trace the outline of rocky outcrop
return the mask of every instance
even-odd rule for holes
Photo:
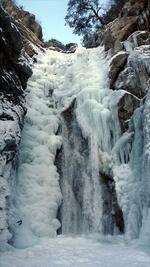
[[[129,52],[135,50],[133,49],[142,45],[149,45],[150,43],[150,32],[146,31],[137,31],[135,32],[129,36],[127,40],[124,43],[124,47],[125,45],[126,50],[129,50]]]
[[[150,14],[149,7],[149,1],[147,0],[129,0],[125,5],[120,14],[119,17],[114,20],[104,27],[104,29],[96,33],[95,38],[95,45],[104,45],[107,52],[111,48],[113,52],[114,53],[118,52],[118,49],[114,49],[121,45],[121,42],[125,41],[130,35],[136,31],[141,30],[145,30],[149,31],[150,29],[150,22],[149,18]]]
[[[78,46],[76,43],[69,43],[65,45],[63,44],[59,41],[55,39],[52,39],[46,42],[45,43],[45,47],[48,48],[49,48],[56,51],[66,53],[74,53],[76,50]]]
[[[28,57],[23,48],[23,44],[21,36],[18,30],[13,21],[4,10],[0,6],[0,45],[1,49],[0,54],[0,77],[1,75],[0,84],[0,241],[5,241],[10,240],[11,236],[10,232],[11,226],[8,219],[12,216],[9,212],[9,208],[13,209],[13,197],[15,193],[14,188],[16,172],[17,163],[18,147],[20,142],[21,134],[21,130],[23,126],[23,121],[26,111],[24,95],[24,90],[26,86],[28,78],[31,76],[32,72],[28,62]]]
[[[124,67],[127,61],[127,59],[129,55],[127,52],[121,51],[123,52],[120,52],[113,57],[112,57],[110,65],[109,77],[110,81],[110,88],[113,88],[114,83],[116,80],[121,70],[125,68]]]
[[[128,129],[128,123],[133,114],[135,109],[139,106],[138,99],[142,99],[146,95],[147,91],[147,85],[150,75],[150,70],[149,66],[150,62],[150,45],[142,45],[136,48],[136,42],[132,43],[133,42],[129,43],[129,39],[133,40],[133,35],[128,38],[128,48],[130,47],[127,52],[123,51],[118,53],[112,58],[110,65],[109,77],[110,79],[110,88],[114,90],[124,90],[126,93],[123,98],[121,98],[119,103],[118,114],[120,122],[121,129],[122,133]],[[137,44],[143,43],[141,39],[138,39]],[[136,37],[136,32],[135,35]],[[138,35],[139,37],[139,32]],[[134,40],[135,42],[135,37]],[[146,41],[147,43],[147,38]],[[132,50],[131,48],[132,45]]]
[[[114,90],[123,90],[127,92],[124,97],[119,104],[119,110],[118,114],[122,131],[123,133],[128,127],[128,123],[134,112],[137,107],[137,99],[142,99],[147,93],[147,86],[148,80],[150,76],[150,31],[149,33],[150,26],[150,22],[149,1],[142,1],[144,0],[137,1],[131,0],[127,1],[118,18],[112,22],[106,25],[105,29],[98,33],[97,38],[98,43],[103,44],[106,51],[109,51],[109,53],[112,57],[110,64],[109,76],[110,82],[110,88]],[[123,108],[125,104],[126,108]]]
[[[147,83],[150,76],[150,71],[149,67],[150,61],[150,45],[143,45],[135,48],[130,54],[128,58],[126,68],[125,67],[123,71],[121,71],[114,85],[114,88],[118,90],[118,89],[122,89],[127,91],[133,94],[139,98],[141,98],[145,96],[147,92]]]
[[[25,52],[30,56],[28,57],[33,57],[33,55],[38,53],[39,50],[43,50],[41,49],[45,46],[44,45],[42,41],[42,29],[39,23],[36,21],[35,16],[26,11],[23,10],[23,8],[16,6],[16,5],[12,0],[8,0],[6,7],[6,10],[10,16],[14,19],[13,22],[14,24],[18,29],[21,35],[22,39],[23,46],[25,50]],[[14,39],[15,41],[15,36]]]
[[[42,28],[40,24],[37,21],[35,17],[36,16],[30,13],[31,12],[26,11],[21,7],[16,6],[16,4],[11,0],[9,0],[7,4],[7,5],[6,9],[10,16],[11,16],[16,20],[22,22],[23,25],[35,34],[36,37],[41,41],[42,41],[42,36],[43,36],[42,32]]]
[[[125,92],[123,96],[120,99],[118,103],[118,115],[120,123],[121,133],[123,133],[128,130],[128,124],[136,108],[140,106],[140,100],[132,94]]]
[[[39,40],[35,34],[23,24],[21,20],[17,20],[16,19],[15,24],[19,30],[20,33],[22,38],[23,44],[23,46],[26,52],[29,56],[29,57],[33,57],[36,54],[38,54],[38,52],[43,51],[44,46],[43,42]]]

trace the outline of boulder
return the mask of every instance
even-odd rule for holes
[[[125,90],[133,94],[139,98],[143,98],[147,92],[147,83],[150,76],[150,67],[149,69],[150,63],[150,45],[144,45],[134,49],[134,51],[130,54],[128,58],[126,67],[118,76],[115,82],[114,87],[114,88],[118,90],[121,89]]]
[[[139,107],[140,103],[139,99],[133,95],[128,93],[129,92],[125,92],[125,93],[120,99],[118,103],[118,115],[120,123],[121,131],[123,134],[128,128],[128,123],[136,108]]]
[[[78,46],[76,43],[69,43],[65,45],[59,41],[55,39],[50,39],[49,41],[45,42],[45,47],[48,48],[49,48],[56,51],[64,53],[74,53],[76,50]]]
[[[66,52],[70,53],[74,53],[76,50],[78,46],[76,43],[68,43],[68,45],[67,43],[65,47],[66,51]]]
[[[150,32],[146,31],[138,31],[134,32],[132,35],[131,34],[128,38],[124,43],[124,45],[126,49],[126,51],[130,52],[135,49],[134,48],[138,47],[142,45],[149,45],[150,43]]]
[[[120,72],[121,72],[125,65],[127,61],[127,59],[129,55],[127,52],[122,51],[122,52],[117,53],[116,55],[112,57],[110,65],[109,75],[110,83],[110,88],[114,89],[114,84]]]

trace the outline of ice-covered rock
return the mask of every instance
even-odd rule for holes
[[[113,56],[111,60],[109,74],[110,84],[110,88],[113,88],[114,86],[114,84],[116,80],[119,75],[119,74],[124,67],[127,61],[129,54],[127,52],[123,51],[122,51],[120,52],[119,52],[115,55]]]
[[[24,116],[26,112],[26,108],[25,103],[23,87],[25,88],[28,79],[32,72],[27,59],[23,50],[23,46],[21,36],[18,30],[11,19],[5,11],[0,6],[0,44],[1,48],[0,55],[0,126],[0,244],[8,241],[11,237],[11,230],[13,222],[14,204],[14,199],[16,187],[16,173],[18,152],[18,148],[21,137],[21,132],[23,125]]]
[[[117,89],[122,89],[127,91],[131,93],[140,98],[142,98],[147,92],[147,82],[150,76],[150,45],[141,45],[143,46],[136,47],[130,54],[128,58],[126,67],[119,75],[115,83],[114,88]]]
[[[124,94],[120,99],[118,103],[118,114],[121,130],[122,133],[128,129],[128,125],[131,118],[136,108],[139,107],[140,103],[140,100],[132,94],[128,93],[129,92],[124,92]]]
[[[127,40],[123,42],[125,43],[124,44],[126,51],[131,52],[137,47],[143,45],[149,45],[150,43],[150,33],[147,31],[137,31],[135,32],[129,36]]]

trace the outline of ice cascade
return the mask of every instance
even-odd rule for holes
[[[33,75],[29,81],[26,96],[28,110],[23,131],[20,152],[20,159],[17,177],[16,208],[16,214],[14,221],[22,219],[22,224],[18,227],[12,223],[13,241],[16,247],[25,247],[33,244],[41,237],[54,237],[56,233],[71,234],[91,233],[110,234],[116,234],[125,233],[127,238],[137,238],[140,234],[146,236],[149,230],[146,217],[150,214],[148,206],[149,200],[148,192],[144,198],[144,184],[148,190],[149,186],[148,177],[148,168],[143,172],[143,164],[147,165],[149,157],[146,151],[143,159],[143,149],[147,150],[148,130],[143,133],[142,126],[149,119],[148,110],[148,101],[144,110],[142,105],[135,111],[128,131],[121,136],[120,124],[118,117],[118,102],[126,92],[122,90],[114,91],[108,88],[108,74],[110,61],[101,47],[92,49],[79,49],[73,54],[67,54],[49,50],[37,56],[37,61],[33,70]],[[143,147],[143,134],[145,138],[145,142]]]

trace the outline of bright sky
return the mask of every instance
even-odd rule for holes
[[[19,5],[23,5],[24,9],[27,10],[36,15],[37,21],[38,19],[41,23],[43,30],[43,36],[45,40],[49,39],[54,38],[60,41],[65,44],[71,42],[75,42],[80,43],[80,39],[82,38],[76,35],[72,34],[72,30],[67,26],[65,26],[65,22],[64,18],[66,14],[68,0],[17,0],[17,4]]]

